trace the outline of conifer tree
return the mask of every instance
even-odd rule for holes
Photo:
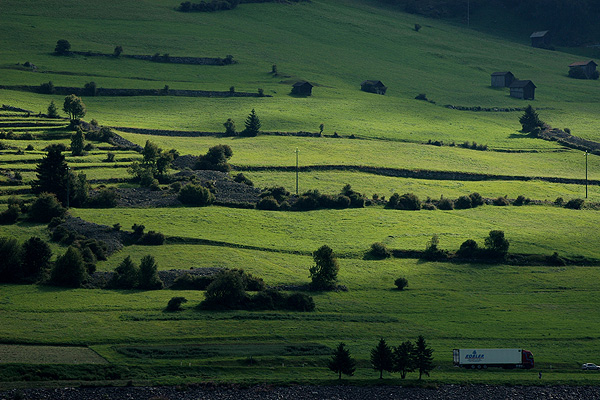
[[[341,342],[336,349],[333,354],[332,358],[328,364],[328,368],[332,371],[338,373],[340,381],[342,374],[350,376],[354,374],[356,362],[350,355],[349,350],[345,348],[345,344]]]
[[[370,358],[373,369],[380,372],[380,379],[384,378],[383,377],[383,371],[392,372],[393,368],[393,354],[391,349],[382,337],[376,347],[371,350],[371,358]]]
[[[76,132],[71,137],[71,150],[72,156],[79,156],[83,155],[84,147],[84,141],[85,137],[83,132],[80,127],[77,127]]]
[[[261,127],[261,123],[253,108],[251,112],[248,116],[245,122],[245,130],[242,132],[244,136],[252,137],[258,135]]]
[[[79,288],[87,277],[87,273],[84,261],[80,251],[76,248],[70,245],[66,252],[55,261],[55,265],[52,271],[51,280],[54,285]]]
[[[528,133],[532,132],[536,127],[543,127],[544,122],[540,120],[538,114],[532,106],[528,105],[524,110],[524,114],[520,117],[519,122],[521,123],[523,132]]]
[[[433,360],[433,355],[432,357],[433,350],[427,346],[424,336],[420,335],[417,340],[416,344],[415,355],[415,369],[419,369],[419,380],[421,380],[423,374],[429,376],[429,372],[434,369]]]
[[[130,256],[127,256],[115,269],[115,274],[112,279],[111,286],[118,288],[125,289],[132,289],[138,287],[139,277],[139,269],[132,261]]]
[[[163,283],[158,275],[158,267],[153,256],[147,255],[142,258],[139,271],[139,289],[150,290],[158,290],[163,288]]]
[[[47,111],[47,116],[50,118],[58,118],[59,116],[57,108],[53,100],[52,100],[49,105]]]
[[[411,341],[405,341],[399,346],[394,349],[394,372],[400,372],[401,378],[405,379],[407,373],[414,371],[415,358],[415,347]]]
[[[66,205],[67,191],[68,167],[64,156],[61,152],[60,148],[54,146],[49,148],[47,154],[36,167],[37,180],[32,183],[32,191],[36,194],[44,192],[52,193],[56,194],[57,198]]]

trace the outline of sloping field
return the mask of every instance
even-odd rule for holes
[[[20,363],[21,364],[104,364],[108,362],[91,349],[84,347],[43,346],[27,345],[29,346],[17,345],[10,345],[0,344],[0,364]]]

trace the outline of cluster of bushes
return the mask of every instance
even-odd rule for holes
[[[153,256],[147,255],[142,258],[139,267],[134,263],[128,255],[115,269],[113,276],[108,286],[112,288],[125,289],[160,290],[165,286],[158,275],[158,267]]]
[[[480,194],[476,192],[462,196],[455,200],[449,199],[442,196],[439,201],[428,198],[423,204],[416,195],[412,193],[408,193],[401,195],[395,193],[391,196],[386,205],[386,208],[390,209],[405,210],[419,210],[422,208],[428,210],[443,209],[441,210],[463,209],[474,208],[484,204],[484,200]]]
[[[582,209],[585,202],[583,199],[578,198],[569,200],[566,203],[562,197],[558,197],[554,202],[554,204],[560,207],[564,207],[570,209],[575,209],[577,210]]]
[[[212,170],[224,172],[228,172],[232,169],[228,161],[233,156],[233,152],[230,146],[226,145],[218,145],[216,146],[210,147],[206,154],[199,156],[194,168],[196,170]]]
[[[471,143],[468,141],[466,141],[461,144],[457,145],[462,148],[482,151],[486,151],[488,148],[488,144],[484,145],[478,144],[475,141]],[[444,146],[444,142],[439,140],[433,140],[433,142],[430,138],[427,143],[428,145],[441,146],[439,147]],[[451,142],[448,146],[452,147],[456,146],[455,142]]]
[[[143,224],[135,224],[131,227],[133,231],[129,239],[130,244],[149,245],[163,245],[165,241],[165,235],[159,232],[153,231],[144,232],[145,228]]]
[[[172,284],[171,289],[176,290],[207,290],[208,286],[215,280],[218,274],[206,275],[193,275],[186,273],[177,278]],[[255,277],[241,269],[231,269],[230,271],[234,272],[240,275],[245,290],[250,291],[260,291],[265,290],[266,286],[262,278]]]
[[[252,280],[244,279],[245,274],[240,270],[224,270],[216,276],[206,289],[205,299],[200,303],[199,308],[211,310],[220,309],[270,310],[314,311],[315,307],[314,300],[309,296],[303,293],[296,293],[288,294],[273,289],[261,290],[252,296],[246,292],[252,288],[249,284]]]
[[[213,0],[209,2],[203,1],[199,3],[191,3],[190,1],[182,2],[177,9],[178,11],[185,12],[211,12],[225,10],[231,10],[236,8],[240,2],[240,0]]]
[[[164,176],[172,161],[180,155],[177,150],[173,149],[165,151],[149,140],[147,140],[142,152],[143,158],[142,162],[134,161],[128,169],[128,172],[133,175],[136,180],[144,187],[149,187],[155,190],[159,190],[158,179]]]
[[[188,183],[179,190],[178,199],[180,201],[184,204],[194,206],[207,206],[213,203],[215,199],[214,194],[207,188],[201,185],[194,184],[192,183]]]
[[[290,197],[290,193],[282,187],[275,187],[266,189],[260,194],[261,199],[257,204],[257,209],[268,210],[280,210],[284,211],[288,210],[305,211],[321,209],[335,209],[358,208],[365,207],[368,200],[364,195],[352,190],[351,185],[345,185],[340,193],[334,196],[325,194],[321,194],[318,190],[310,190],[299,196],[291,205],[289,201]]]

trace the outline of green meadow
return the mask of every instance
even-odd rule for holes
[[[127,140],[143,146],[148,139],[166,150],[174,148],[182,155],[201,155],[217,143],[231,146],[233,174],[242,172],[260,188],[280,186],[295,192],[296,175],[293,169],[298,153],[300,193],[312,189],[335,195],[347,184],[367,197],[414,193],[421,199],[455,198],[477,192],[487,199],[524,196],[543,204],[500,207],[489,205],[467,210],[397,211],[375,205],[360,209],[279,212],[212,206],[206,207],[71,209],[70,214],[90,222],[127,229],[137,223],[168,236],[163,246],[129,245],[96,265],[99,272],[113,271],[127,255],[137,262],[150,253],[161,269],[241,268],[272,286],[307,285],[313,252],[325,243],[334,249],[340,261],[339,283],[348,291],[311,293],[317,306],[315,312],[201,311],[195,307],[205,298],[203,291],[67,289],[41,285],[0,285],[0,388],[23,379],[10,368],[41,368],[45,350],[67,349],[52,355],[74,379],[105,381],[104,375],[81,378],[70,364],[79,362],[73,346],[88,347],[114,368],[126,368],[116,382],[177,384],[202,381],[253,383],[332,383],[336,378],[326,367],[331,351],[342,340],[359,362],[355,376],[346,381],[371,384],[378,378],[369,363],[370,351],[382,336],[393,346],[422,334],[434,350],[435,369],[427,381],[442,383],[538,384],[538,371],[543,371],[545,384],[600,385],[600,375],[580,371],[582,362],[599,362],[600,340],[596,300],[600,291],[600,250],[598,246],[600,158],[590,153],[587,160],[588,196],[584,210],[571,210],[552,204],[557,199],[585,198],[585,153],[520,133],[520,111],[458,111],[446,105],[521,109],[531,103],[545,123],[591,141],[600,141],[598,126],[599,82],[567,78],[568,65],[582,58],[566,52],[530,48],[525,37],[500,38],[496,27],[428,19],[366,0],[318,0],[294,4],[242,4],[231,12],[176,13],[177,1],[151,0],[118,2],[34,1],[3,0],[0,18],[0,85],[38,85],[51,81],[57,86],[81,87],[92,80],[101,88],[176,89],[252,92],[263,89],[266,97],[82,96],[88,112],[84,118],[112,128]],[[34,114],[0,111],[0,132],[14,131],[12,138],[0,139],[0,212],[12,196],[33,200],[27,190],[48,144],[71,145],[65,120],[48,127],[37,113],[45,112],[52,99],[60,110],[64,96],[0,89],[0,103],[31,110]],[[503,230],[510,243],[510,252],[591,260],[590,265],[517,265],[439,262],[394,258],[374,260],[365,255],[375,241],[397,250],[423,250],[433,235],[438,235],[441,249],[455,251],[468,238],[482,245],[490,230]],[[80,158],[65,152],[70,169],[94,181],[92,186],[133,186],[126,167],[142,155],[93,141],[94,148]],[[452,367],[452,348],[524,348],[533,351],[537,365],[533,371],[509,370],[466,371]],[[122,57],[58,56],[51,54],[58,39],[68,39],[74,51],[112,52],[116,45],[123,46],[124,54],[217,57],[233,55],[236,63],[221,67],[150,62]],[[252,138],[223,137],[223,122],[232,117],[239,131],[252,108],[260,117],[263,132],[317,132],[323,123],[323,137],[264,135]],[[480,181],[399,178],[358,171],[360,167],[483,174],[492,176]],[[510,98],[508,90],[490,88],[490,73],[508,70],[537,84],[535,101]],[[0,235],[23,242],[33,235],[49,240],[49,228],[23,219],[12,225],[0,225]],[[119,127],[215,133],[200,137],[163,136],[120,132]],[[389,88],[384,96],[359,91],[361,81],[379,79]],[[290,96],[291,85],[302,78],[315,86],[311,97]],[[181,313],[165,313],[166,302],[178,295],[188,299]],[[459,147],[465,141],[487,146],[486,152]],[[394,280],[407,277],[409,288],[395,291]],[[50,242],[54,257],[67,251],[65,246]],[[38,345],[26,357],[23,349],[3,345]],[[13,172],[21,173],[22,185],[8,179]],[[386,374],[386,382],[402,383],[398,375]],[[27,60],[37,66],[37,73],[22,66]],[[25,122],[31,126],[12,128],[9,124]],[[431,102],[414,100],[422,92]],[[30,132],[31,141],[14,137]],[[114,162],[105,162],[108,152],[114,153]],[[324,166],[341,166],[339,170],[318,169]],[[443,141],[443,146],[427,145],[429,141]],[[406,380],[416,383],[414,372]]]

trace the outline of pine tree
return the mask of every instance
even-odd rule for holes
[[[313,258],[315,262],[315,265],[309,269],[311,280],[312,278],[311,288],[315,290],[325,290],[332,289],[337,281],[337,274],[339,270],[339,265],[336,258],[333,253],[333,251],[328,245],[324,245],[313,253]]]
[[[23,282],[35,282],[41,279],[44,274],[48,269],[50,265],[50,259],[52,256],[52,252],[48,244],[39,237],[31,237],[21,245],[21,260],[22,258],[20,274],[21,274],[20,280]]]
[[[376,347],[371,350],[371,358],[370,358],[373,369],[380,372],[380,379],[384,378],[383,377],[383,371],[392,372],[393,368],[393,354],[391,348],[387,344],[382,337]]]
[[[53,100],[52,100],[49,105],[47,111],[47,116],[50,118],[59,118],[58,110],[57,109],[55,104]]]
[[[158,267],[153,256],[147,255],[142,258],[139,271],[139,289],[148,290],[158,290],[163,288],[163,283],[158,275]]]
[[[524,114],[520,117],[519,122],[521,123],[523,132],[528,133],[532,132],[536,127],[543,127],[544,122],[540,120],[538,115],[534,108],[530,104],[524,109]]]
[[[433,361],[433,355],[432,357],[433,350],[427,346],[424,336],[420,335],[417,340],[416,344],[415,355],[415,369],[419,369],[419,380],[421,380],[423,374],[429,376],[429,372],[434,368]]]
[[[258,135],[261,127],[261,123],[253,108],[251,112],[248,116],[245,122],[245,130],[242,132],[243,136],[252,137]]]
[[[336,349],[333,354],[332,359],[328,362],[328,367],[330,370],[339,374],[339,378],[341,381],[341,375],[344,374],[350,376],[354,374],[356,362],[350,355],[349,350],[345,348],[345,344],[341,342]]]
[[[32,191],[36,194],[44,192],[52,193],[56,194],[57,198],[66,205],[67,191],[68,167],[64,156],[58,147],[50,147],[46,155],[36,167],[37,180],[32,183]]]
[[[72,156],[79,156],[83,155],[84,147],[84,141],[85,137],[83,132],[81,128],[77,127],[76,132],[71,137],[71,150]]]
[[[405,379],[407,372],[411,372],[414,371],[415,358],[415,348],[411,341],[405,341],[399,346],[394,349],[394,372],[400,372],[402,379]]]

